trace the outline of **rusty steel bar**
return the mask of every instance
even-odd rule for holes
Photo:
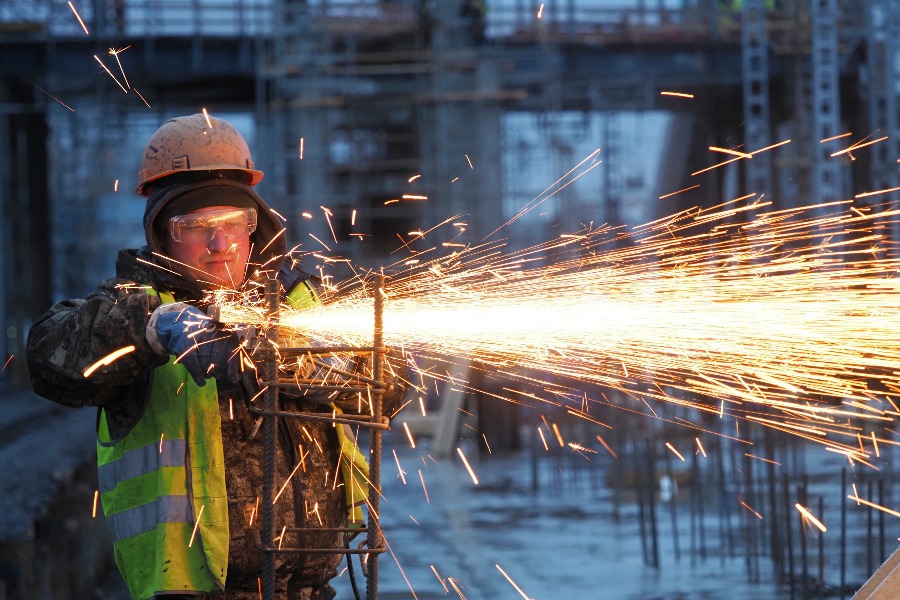
[[[381,485],[380,468],[381,464],[382,436],[381,430],[373,428],[370,432],[370,467],[369,478],[370,482],[367,544],[370,550],[380,550],[383,545],[379,522]],[[378,273],[375,277],[373,347],[380,349],[383,345],[384,275]],[[366,592],[366,600],[377,600],[378,588],[378,552],[368,556],[368,572]],[[382,421],[382,390],[375,388],[372,393],[373,421]],[[383,354],[378,352],[373,355],[373,378],[379,381],[383,381]]]
[[[272,414],[264,418],[262,426],[264,467],[263,472],[262,543],[264,547],[271,547],[274,542],[274,509],[276,446],[277,414]],[[267,342],[263,361],[261,367],[262,378],[272,380],[277,377],[277,356],[272,349],[277,342],[280,304],[280,286],[278,280],[267,280],[265,290],[268,307],[267,316],[268,320],[264,335]],[[262,576],[263,600],[275,600],[275,556],[269,552],[264,552],[262,559]],[[265,410],[275,412],[278,408],[278,387],[268,386],[263,394],[263,405]]]
[[[273,411],[262,409],[251,408],[249,412],[263,416],[271,416],[289,418],[296,418],[309,421],[332,423],[338,423],[384,430],[389,429],[389,424],[385,418],[378,422],[367,420],[372,418],[367,416],[343,415],[339,417],[325,414],[311,413],[304,413],[285,411]]]

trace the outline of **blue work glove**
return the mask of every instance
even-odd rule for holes
[[[159,354],[171,354],[176,356],[178,363],[185,367],[198,386],[204,386],[207,378],[212,377],[228,380],[235,384],[240,378],[240,357],[237,352],[240,342],[235,334],[224,329],[197,307],[184,303],[177,302],[162,305],[153,312],[149,321],[146,332],[146,338],[153,350]]]

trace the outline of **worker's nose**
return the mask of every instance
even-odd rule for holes
[[[208,245],[209,252],[224,253],[230,248],[231,243],[225,233],[222,229],[217,229],[214,234]]]

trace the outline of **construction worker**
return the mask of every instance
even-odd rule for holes
[[[86,299],[58,301],[30,330],[26,352],[33,386],[40,395],[70,407],[99,406],[97,439],[99,491],[120,572],[135,600],[209,597],[231,600],[259,599],[262,556],[260,535],[263,443],[258,433],[260,418],[249,410],[260,390],[255,371],[240,358],[238,334],[212,322],[205,311],[209,289],[244,290],[248,280],[278,279],[286,303],[299,308],[319,301],[315,283],[306,272],[290,269],[281,223],[253,188],[264,176],[254,165],[246,142],[230,123],[201,114],[170,119],[151,136],[144,153],[136,192],[147,198],[143,221],[147,247],[119,251],[115,278],[103,282]],[[360,524],[359,507],[349,507],[345,492],[352,484],[334,477],[347,472],[346,435],[329,423],[280,419],[275,484],[282,488],[273,508],[277,532],[306,527],[348,528],[348,513]],[[284,600],[329,600],[336,595],[328,580],[336,575],[342,554],[298,553],[276,556],[275,597]],[[281,541],[294,547],[346,548],[346,533],[316,534]],[[334,406],[314,396],[288,399],[289,408],[333,414]],[[389,407],[407,392],[402,380],[392,380],[384,403]],[[87,370],[96,361],[120,349],[132,350],[88,375]]]

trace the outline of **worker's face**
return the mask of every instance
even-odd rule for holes
[[[211,206],[173,217],[167,225],[166,254],[179,263],[175,265],[175,270],[195,278],[205,287],[224,288],[238,288],[244,280],[246,267],[250,254],[250,235],[255,228],[255,211],[227,206]],[[190,269],[186,274],[185,267]]]

